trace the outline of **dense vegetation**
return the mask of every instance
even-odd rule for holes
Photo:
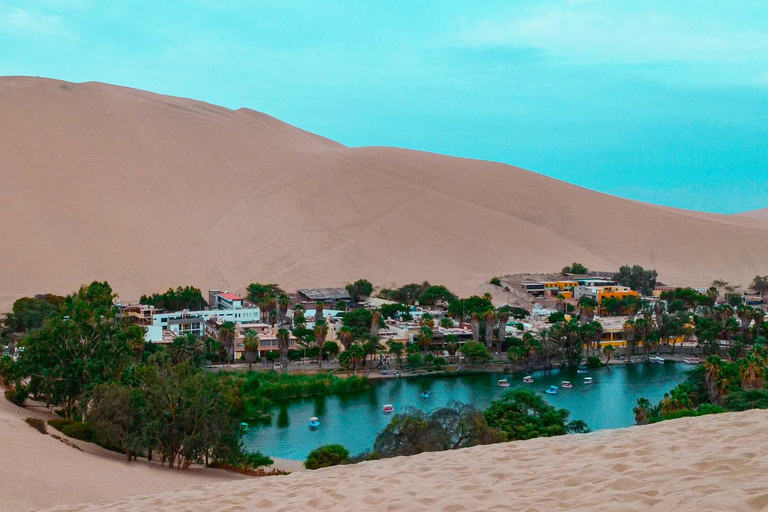
[[[170,288],[164,293],[155,293],[149,296],[142,295],[140,299],[140,304],[149,305],[168,311],[199,310],[206,308],[207,304],[200,290],[194,287],[187,286],[185,287],[179,287],[175,290]]]

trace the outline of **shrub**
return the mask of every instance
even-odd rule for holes
[[[75,421],[70,424],[63,427],[61,431],[64,434],[69,437],[87,442],[96,442],[97,438],[96,430],[91,426],[84,423]]]
[[[245,466],[248,468],[253,469],[264,466],[269,466],[274,464],[274,460],[260,452],[256,452],[247,454],[246,459]]]
[[[409,366],[415,367],[421,365],[422,363],[422,358],[420,354],[416,353],[408,355],[407,360]]]
[[[726,409],[732,411],[743,411],[751,409],[768,409],[768,390],[739,390],[723,397],[723,404]]]
[[[271,362],[279,359],[280,357],[279,353],[276,351],[270,351],[265,354],[265,356],[266,360]]]
[[[39,418],[25,417],[25,422],[31,426],[36,429],[42,434],[47,434],[47,429],[45,421]]]
[[[332,444],[319,447],[309,453],[304,464],[306,468],[311,470],[338,465],[346,464],[351,461],[349,451],[343,446],[339,444]]]
[[[4,394],[6,399],[14,404],[22,407],[25,401],[28,396],[28,392],[27,388],[23,386],[21,386],[11,389],[7,389]]]
[[[490,280],[490,284],[493,285],[497,286],[501,286],[501,282],[499,277],[494,277]]]
[[[74,420],[64,419],[50,419],[47,423],[51,426],[60,431],[63,431],[63,428],[74,423]]]
[[[602,365],[601,359],[598,357],[588,357],[587,362],[587,367],[590,369],[596,369],[601,367]]]

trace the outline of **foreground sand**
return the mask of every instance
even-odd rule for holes
[[[624,511],[641,510],[765,510],[768,505],[768,411],[754,411],[697,418],[687,418],[650,426],[490,446],[386,460],[277,477],[209,485],[199,488],[121,500],[110,504],[100,503],[85,507],[63,507],[55,510],[168,511],[303,511],[322,510],[345,511],[394,511],[415,510],[456,512],[460,511],[511,510],[543,511],[568,509]]]
[[[512,166],[393,148],[349,148],[248,109],[235,111],[195,101],[96,83],[77,84],[36,78],[0,77],[0,241],[0,258],[6,271],[0,273],[0,311],[17,298],[43,292],[66,294],[95,279],[108,280],[124,300],[138,300],[141,295],[183,284],[241,291],[252,281],[280,283],[284,288],[338,286],[365,277],[378,286],[428,281],[444,284],[462,296],[494,289],[483,285],[493,276],[521,272],[553,272],[577,260],[596,270],[614,271],[623,263],[656,268],[665,284],[707,286],[716,278],[743,285],[766,270],[768,223],[759,211],[743,216],[704,214],[643,204],[587,190]]]

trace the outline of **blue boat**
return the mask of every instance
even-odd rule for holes
[[[241,431],[244,432],[248,432],[249,430],[249,424],[245,422],[241,422],[240,425]]]
[[[558,387],[553,385],[546,390],[544,391],[548,394],[557,394],[558,392]]]
[[[579,374],[583,374],[588,373],[588,368],[585,366],[579,366],[577,370],[578,375]]]
[[[311,419],[310,417],[309,425],[310,429],[315,429],[319,427],[320,425],[319,419],[316,417],[312,417]]]
[[[421,393],[421,397],[427,399],[425,398],[430,398],[430,395],[428,391],[424,391]]]

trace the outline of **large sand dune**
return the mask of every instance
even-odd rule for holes
[[[270,478],[214,484],[192,489],[82,506],[60,507],[58,511],[234,511],[249,510],[272,511],[509,511],[594,510],[617,511],[682,511],[767,510],[768,500],[768,411],[754,411],[668,421],[657,425],[488,446],[379,461]]]
[[[575,260],[597,269],[612,270],[627,262],[657,267],[665,283],[707,285],[715,278],[744,283],[768,270],[768,224],[749,217],[706,214],[653,206],[593,192],[512,166],[391,148],[349,148],[250,110],[231,110],[195,101],[96,83],[77,84],[43,79],[8,77],[0,79],[0,262],[0,308],[17,297],[42,292],[66,293],[93,279],[108,279],[125,300],[180,284],[241,290],[251,281],[279,282],[285,287],[336,285],[364,277],[379,285],[425,280],[443,283],[461,293],[470,293],[494,274],[553,271]]]

